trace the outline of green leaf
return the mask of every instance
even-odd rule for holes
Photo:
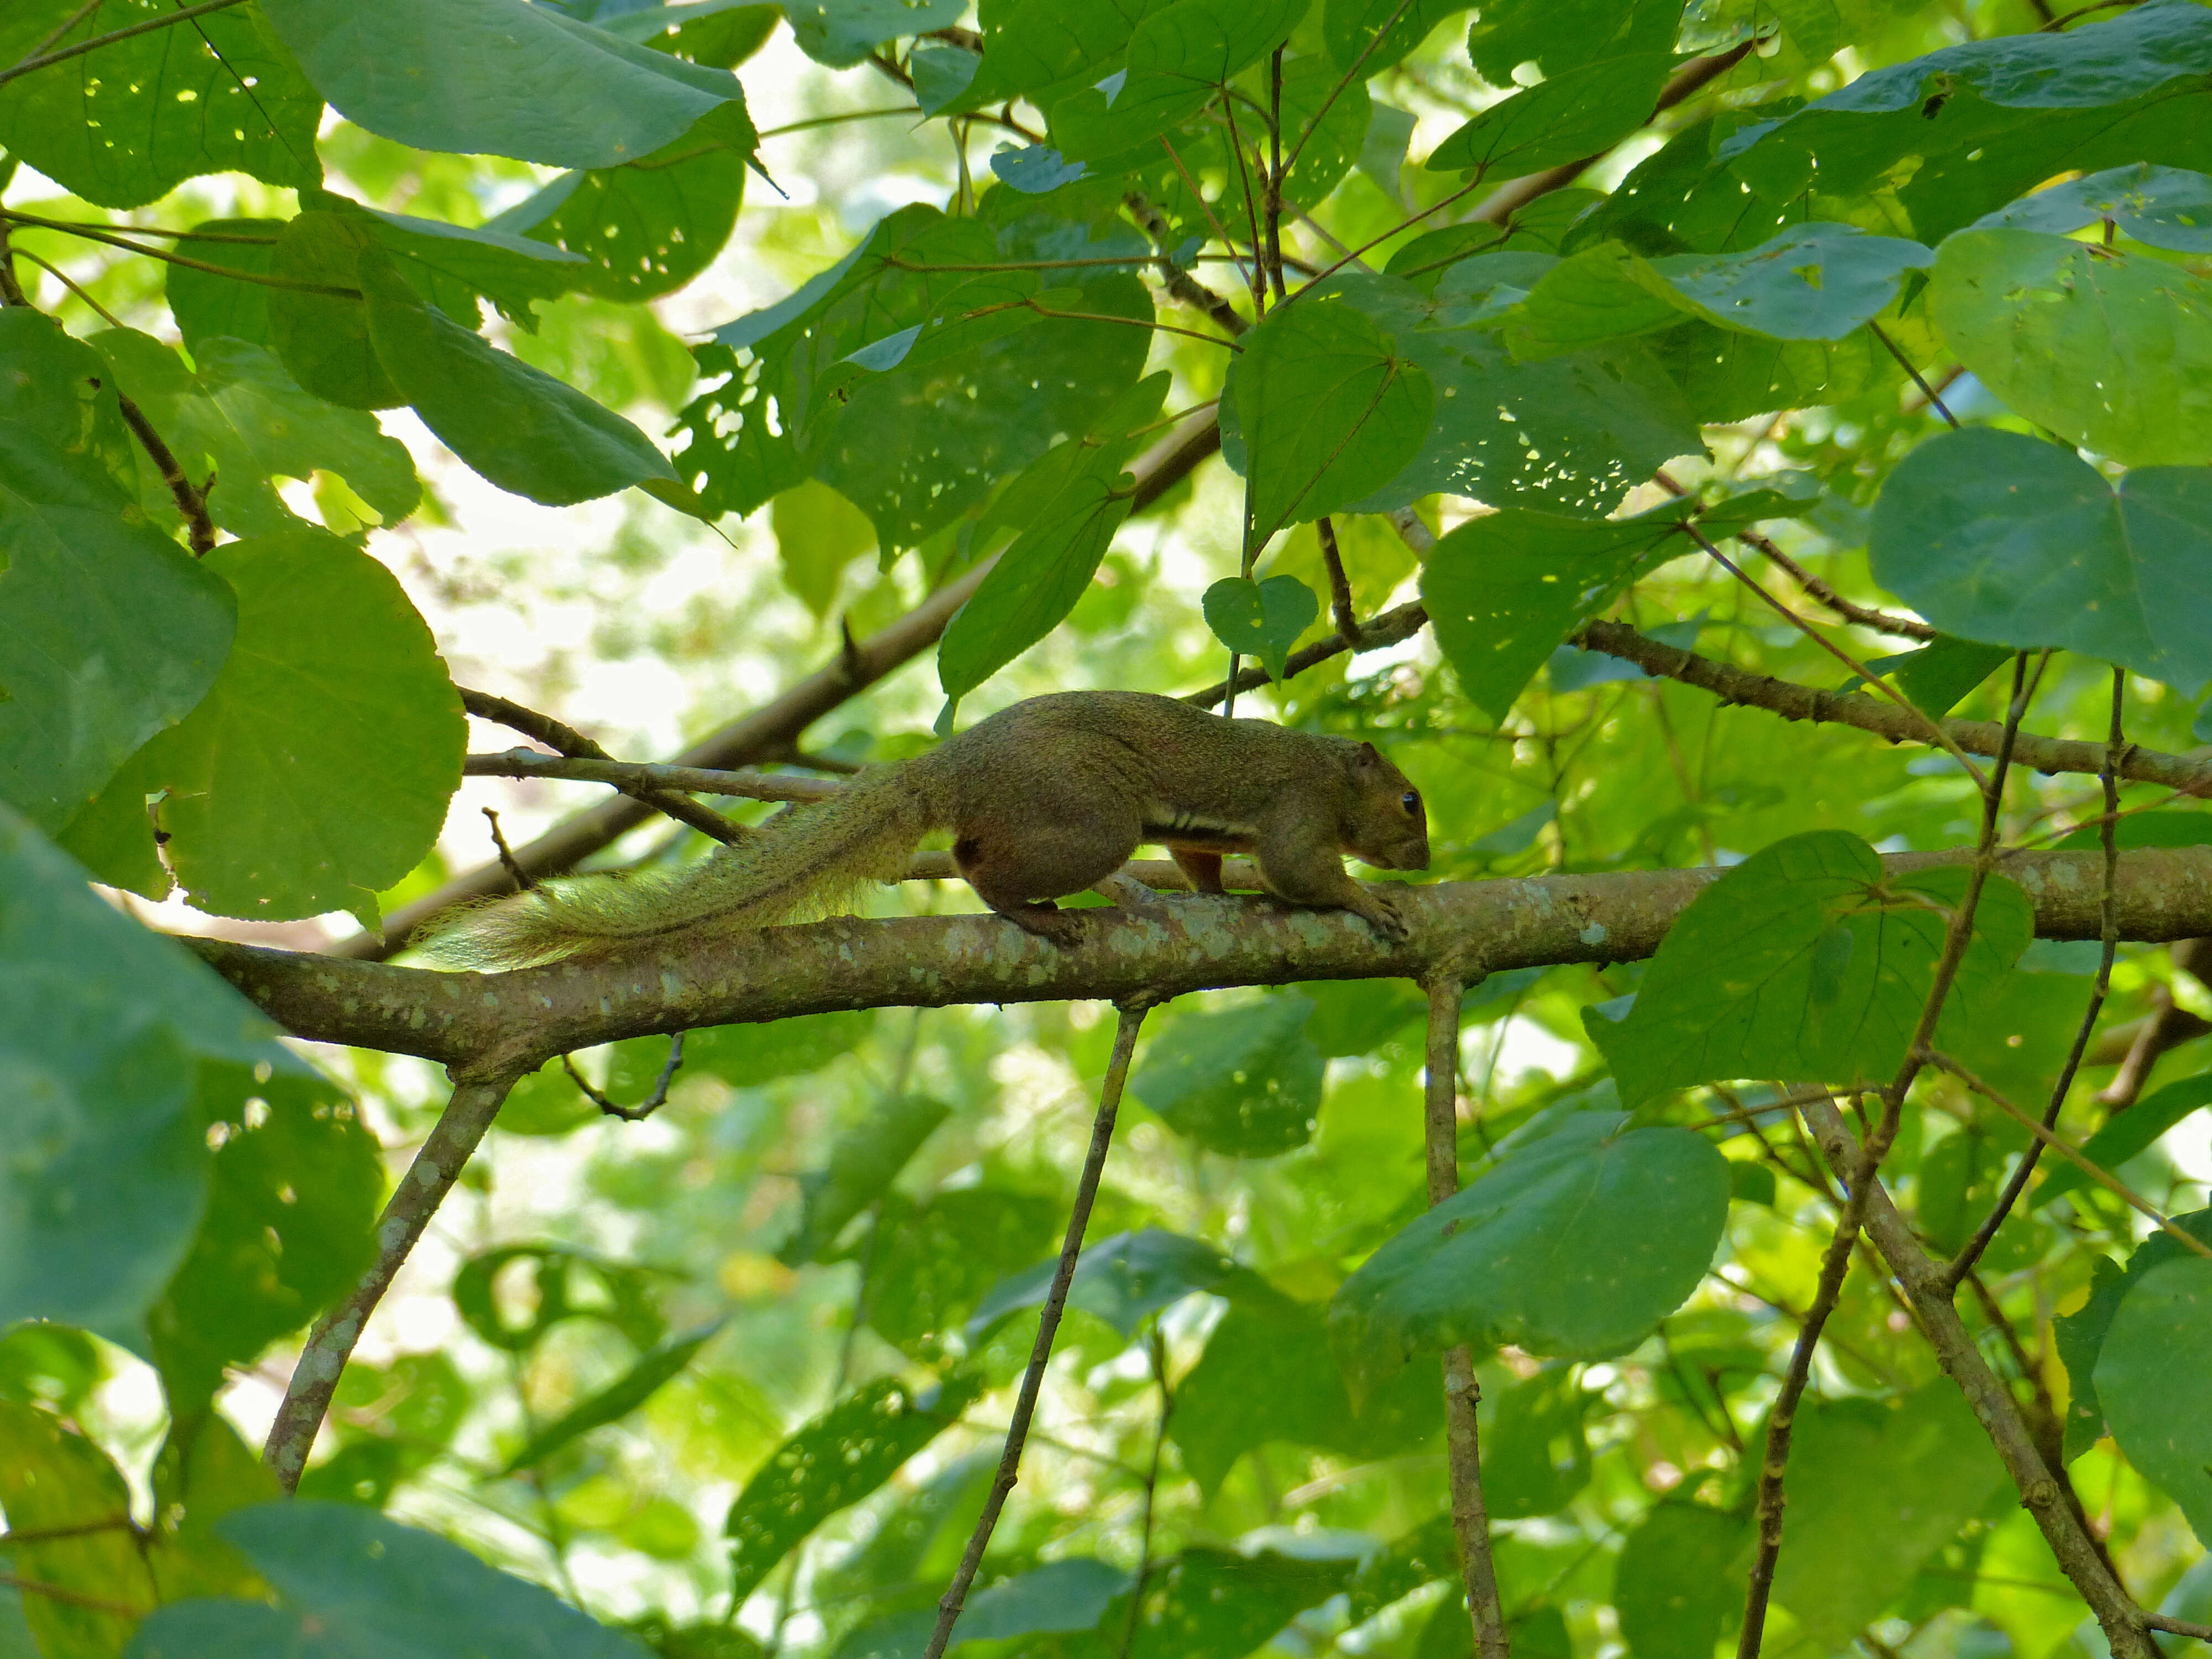
[[[468,1259],[455,1275],[451,1291],[456,1311],[476,1335],[502,1352],[529,1353],[558,1325],[574,1318],[589,1318],[611,1324],[640,1349],[658,1346],[665,1334],[665,1322],[652,1303],[651,1288],[657,1276],[650,1270],[557,1246],[523,1244],[498,1247]],[[522,1289],[523,1275],[507,1273],[517,1262],[528,1266],[526,1317],[521,1323],[509,1322],[495,1288]]]
[[[921,1391],[896,1378],[882,1378],[854,1392],[783,1443],[732,1501],[724,1530],[732,1542],[732,1596],[740,1603],[790,1552],[829,1517],[872,1493],[964,1412],[982,1390],[980,1377],[961,1371]]]
[[[917,36],[957,23],[965,8],[965,0],[794,0],[785,7],[797,43],[809,57],[834,68],[849,67],[865,61],[872,47],[894,39]]]
[[[1124,55],[1134,27],[1159,5],[1143,0],[1130,5],[1110,0],[1020,0],[981,16],[985,43],[983,60],[958,106],[970,110],[993,100],[1021,95],[1048,110],[1069,93],[1095,84]]]
[[[1127,1649],[1131,1659],[1242,1659],[1259,1648],[1299,1613],[1343,1590],[1357,1569],[1356,1559],[1290,1555],[1267,1550],[1248,1555],[1219,1549],[1192,1547],[1155,1568],[1156,1577],[1148,1578],[1133,1638]]]
[[[1693,900],[1668,933],[1645,974],[1626,1018],[1616,1021],[1590,1010],[1584,1022],[1614,1069],[1624,1104],[1633,1107],[1669,1089],[1729,1079],[1784,1078],[1846,1084],[1887,1079],[1902,1062],[1943,948],[1948,911],[1961,900],[1969,872],[1960,865],[1888,876],[1867,843],[1842,830],[1814,830],[1780,841],[1726,872]],[[2033,905],[2012,881],[1990,876],[1976,909],[1972,933],[1936,1031],[1939,1047],[1969,1029],[2033,936]]]
[[[303,198],[303,204],[356,220],[368,228],[375,244],[422,298],[473,326],[477,318],[477,296],[487,297],[502,314],[528,331],[536,327],[532,302],[553,299],[588,284],[594,272],[583,255],[513,234],[495,223],[475,228],[364,207],[325,191]]]
[[[301,391],[267,349],[234,338],[203,337],[196,351],[197,374],[172,349],[136,330],[109,330],[91,337],[91,343],[108,360],[121,386],[164,436],[190,477],[216,481],[207,497],[210,514],[220,526],[244,538],[307,527],[276,495],[275,477],[309,478],[320,471],[341,477],[389,525],[406,517],[420,502],[421,488],[410,453],[366,412],[336,408]],[[179,515],[165,483],[141,475],[147,508],[173,521]]]
[[[1176,1131],[1208,1150],[1233,1157],[1270,1157],[1303,1146],[1311,1138],[1322,1094],[1325,1063],[1304,1029],[1314,1006],[1307,998],[1291,994],[1268,996],[1247,1005],[1222,1011],[1179,1015],[1166,1035],[1153,1042],[1130,1085],[1134,1095]]]
[[[1908,155],[1917,165],[1897,198],[1923,240],[1932,242],[2057,174],[2075,169],[2087,173],[2152,157],[2170,167],[2200,167],[2212,158],[2212,141],[2186,82],[2212,69],[2212,20],[2195,3],[2153,3],[2062,33],[2029,32],[1963,43],[1861,76],[1844,88],[1775,120],[1745,129],[1729,148],[1729,167],[1707,186],[1716,197],[1741,197],[1747,184],[1771,203],[1797,196],[1809,183],[1817,155],[1821,191],[1835,197],[1871,191]]]
[[[1523,63],[1535,60],[1548,80],[1583,64],[1632,54],[1668,52],[1674,45],[1681,10],[1672,0],[1492,0],[1480,8],[1467,34],[1467,48],[1476,71],[1492,85],[1502,88],[1513,84],[1514,71]]]
[[[361,257],[379,246],[367,216],[316,210],[301,213],[285,224],[270,256],[270,270],[289,285],[267,290],[266,306],[270,336],[288,374],[305,391],[343,407],[366,410],[392,407],[407,400],[378,358],[359,289]]]
[[[1788,339],[1839,340],[1889,307],[1906,270],[1929,268],[1937,256],[1915,241],[1864,234],[1857,226],[1815,221],[1795,228],[1746,252],[1714,255],[1680,255],[1655,260],[1651,267],[1707,319],[1723,327]]]
[[[2178,1504],[2201,1542],[2212,1535],[2212,1261],[2191,1255],[2154,1267],[2128,1290],[2111,1322],[2095,1365],[2096,1389],[2114,1438],[2134,1467]]]
[[[1144,17],[1129,37],[1123,81],[1110,91],[1095,85],[1075,92],[1051,107],[1050,122],[1054,143],[1070,161],[1113,156],[1146,144],[1198,112],[1231,77],[1281,42],[1307,9],[1309,0],[1179,0]]]
[[[641,1356],[620,1378],[574,1406],[553,1421],[536,1430],[500,1472],[505,1477],[539,1466],[554,1453],[595,1429],[623,1418],[646,1403],[659,1389],[686,1370],[698,1352],[721,1328],[720,1321],[693,1334],[668,1342]]]
[[[811,480],[778,495],[772,505],[771,521],[785,586],[805,602],[817,619],[826,617],[838,592],[844,568],[855,558],[875,547],[874,530],[864,514],[830,487]]]
[[[999,1583],[969,1599],[955,1627],[953,1643],[1006,1639],[1022,1635],[1085,1632],[1093,1629],[1111,1603],[1127,1594],[1132,1576],[1093,1557],[1078,1556],[1059,1559]]]
[[[1204,615],[1216,638],[1232,651],[1256,658],[1275,681],[1285,677],[1290,650],[1319,614],[1319,602],[1310,588],[1293,576],[1273,576],[1259,582],[1244,577],[1228,578],[1210,586],[1203,599]]]
[[[1674,63],[1672,52],[1662,48],[1580,64],[1485,109],[1443,139],[1424,164],[1431,171],[1472,171],[1480,176],[1521,176],[1601,154],[1649,121]]]
[[[1923,711],[1938,719],[1946,714],[2014,654],[2009,648],[1942,635],[1927,645],[1899,655],[1869,659],[1867,665],[1895,683],[1898,690]]]
[[[1434,1370],[1411,1366],[1356,1411],[1329,1350],[1324,1309],[1289,1301],[1277,1293],[1237,1288],[1198,1361],[1177,1384],[1168,1428],[1188,1471],[1206,1495],[1217,1492],[1238,1459],[1253,1448],[1274,1442],[1319,1448],[1363,1462],[1403,1454],[1432,1437],[1443,1425],[1443,1398]]]
[[[810,1074],[860,1046],[875,1026],[875,1011],[862,1009],[787,1018],[766,1024],[714,1027],[690,1033],[685,1046],[685,1069],[718,1077],[735,1087],[755,1087],[779,1078]]]
[[[1908,1586],[1917,1568],[1978,1515],[2005,1481],[2004,1469],[1962,1395],[1947,1378],[1939,1378],[1900,1398],[1809,1401],[1798,1416],[1790,1465],[1782,1551],[1773,1595],[1804,1625],[1812,1640],[1834,1650],[1874,1620]]]
[[[219,336],[273,348],[274,341],[269,318],[269,289],[262,283],[172,263],[163,267],[167,299],[188,351],[197,355],[203,341]],[[174,252],[199,264],[266,276],[272,268],[276,240],[288,222],[278,219],[239,218],[204,221],[192,227],[197,234],[177,240]],[[234,241],[222,239],[234,237],[263,239]]]
[[[0,1001],[0,1069],[9,1079],[13,1152],[0,1170],[0,1329],[23,1319],[50,1319],[82,1326],[143,1349],[142,1318],[185,1256],[201,1221],[210,1169],[204,1118],[193,1103],[204,1062],[265,1063],[296,1074],[302,1066],[274,1042],[265,1019],[180,945],[144,929],[88,890],[84,873],[5,806],[0,806],[0,978],[13,992]]]
[[[0,795],[49,834],[64,827],[142,743],[187,714],[213,683],[232,641],[235,606],[225,585],[146,523],[135,501],[137,471],[108,368],[98,355],[26,307],[0,313]]]
[[[1974,228],[2009,228],[2065,234],[2102,222],[2111,222],[2118,233],[2146,245],[2177,252],[2212,252],[2212,178],[2203,173],[2142,163],[2109,169],[2039,190],[1977,221]]]
[[[2156,258],[2109,251],[2043,233],[2018,229],[1969,229],[1947,239],[1939,248],[1928,298],[1933,319],[1957,357],[2008,408],[2107,458],[2130,466],[2202,465],[2212,460],[2212,285]]]
[[[757,147],[757,136],[741,99],[709,110],[692,129],[651,155],[617,167],[568,173],[487,223],[486,228],[526,235],[589,261],[584,283],[599,297],[635,303],[681,289],[710,264],[727,241],[742,200],[747,160]]]
[[[222,544],[203,561],[238,594],[238,636],[220,677],[189,718],[141,750],[102,798],[116,811],[132,811],[143,796],[168,792],[160,809],[168,859],[191,901],[214,914],[282,920],[358,907],[414,869],[437,836],[459,777],[466,722],[428,629],[385,566],[345,542],[313,530]]]
[[[526,1652],[551,1659],[644,1659],[646,1650],[559,1600],[551,1591],[489,1567],[458,1545],[353,1504],[291,1500],[254,1506],[224,1517],[216,1531],[242,1550],[278,1593],[279,1605],[223,1599],[191,1600],[158,1608],[138,1627],[125,1659],[339,1659],[343,1655],[405,1652],[430,1659],[463,1659],[475,1654]]]
[[[1321,33],[1329,54],[1340,70],[1370,80],[1404,59],[1445,19],[1468,8],[1459,0],[1325,0]]]
[[[2162,1086],[2124,1111],[2118,1111],[2079,1148],[2083,1158],[2110,1173],[2145,1152],[2164,1134],[2197,1110],[2212,1103],[2212,1073],[2203,1073]],[[2078,1164],[2046,1150],[2042,1164],[2046,1177],[2035,1188],[2031,1202],[2037,1207],[2094,1184]]]
[[[1688,1503],[1662,1501],[1654,1506],[1622,1546],[1615,1569],[1613,1599],[1622,1637],[1634,1659],[1710,1659],[1730,1614],[1741,1613],[1742,1567],[1754,1540],[1749,1516]]]
[[[380,362],[426,424],[467,464],[497,486],[548,505],[564,505],[594,499],[649,480],[675,480],[675,471],[656,447],[630,422],[574,389],[511,356],[419,300],[386,259],[367,254],[359,262],[368,328]]]
[[[1550,506],[1595,517],[1612,510],[1628,489],[1673,458],[1702,452],[1703,436],[1678,387],[1644,348],[1626,342],[1528,362],[1510,356],[1494,329],[1478,325],[1489,306],[1519,290],[1501,286],[1556,263],[1539,254],[1504,253],[1470,258],[1446,271],[1430,298],[1399,278],[1365,276],[1333,278],[1331,285],[1391,334],[1399,349],[1430,375],[1439,414],[1413,461],[1385,486],[1351,505],[1352,512],[1385,512],[1440,492],[1501,505]]]
[[[1664,560],[1694,550],[1678,531],[1689,514],[1681,503],[1670,503],[1627,520],[1601,521],[1511,507],[1470,520],[1438,542],[1425,564],[1420,587],[1443,650],[1467,697],[1494,718],[1501,720],[1553,650],[1577,623],[1607,609],[1632,582]]]
[[[562,167],[605,167],[649,154],[678,137],[715,106],[743,96],[734,76],[654,52],[573,20],[556,9],[513,0],[395,0],[368,19],[347,0],[266,0],[259,8],[320,92],[349,119],[372,132],[420,149],[501,155]]]
[[[148,1320],[172,1418],[187,1419],[215,1397],[229,1368],[249,1366],[271,1340],[302,1328],[354,1283],[374,1254],[371,1231],[386,1191],[380,1147],[343,1091],[320,1076],[276,1076],[258,1085],[246,1066],[204,1065],[195,1104],[200,1125],[217,1146],[205,1218],[186,1258]]]
[[[33,1534],[31,1541],[10,1545],[9,1571],[38,1584],[52,1586],[62,1594],[25,1597],[21,1612],[41,1654],[53,1659],[103,1659],[121,1650],[131,1632],[131,1619],[108,1608],[149,1606],[157,1595],[152,1575],[131,1529],[131,1495],[121,1474],[104,1451],[82,1432],[46,1412],[0,1398],[0,1507],[4,1507],[10,1531]],[[64,1534],[39,1540],[40,1532]]]
[[[2066,1413],[2063,1455],[2069,1462],[2087,1450],[2108,1431],[2097,1382],[2099,1360],[2112,1323],[2124,1300],[2154,1269],[2170,1261],[2193,1257],[2196,1254],[2163,1229],[2151,1233],[2134,1251],[2124,1269],[2106,1257],[2095,1258],[2087,1302],[2074,1314],[2056,1319],[2053,1327],[2055,1345],[2068,1372],[2070,1397]],[[2201,1210],[2170,1218],[2181,1231],[2212,1246],[2212,1210]]]
[[[927,1358],[939,1349],[943,1334],[955,1331],[982,1297],[1007,1275],[1032,1263],[1051,1243],[1062,1220],[1058,1201],[1038,1194],[979,1187],[938,1192],[918,1207],[887,1201],[874,1243],[873,1265],[865,1318],[878,1333],[910,1355]]]
[[[939,677],[947,696],[957,701],[1058,627],[1088,589],[1115,532],[1130,512],[1129,478],[1121,467],[1140,441],[1127,434],[1155,420],[1170,384],[1165,373],[1140,380],[1099,416],[1088,434],[1054,447],[1012,483],[977,528],[981,538],[1009,523],[1021,527],[982,584],[947,627],[939,648]]]
[[[1519,303],[1504,315],[1508,342],[1517,358],[1534,360],[1612,343],[1659,330],[1679,327],[1689,311],[1689,301],[1647,261],[1613,242],[1573,253],[1542,274]]]
[[[1592,1466],[1586,1419],[1602,1401],[1579,1385],[1572,1366],[1559,1363],[1499,1389],[1486,1389],[1481,1403],[1487,1420],[1481,1425],[1482,1475],[1488,1511],[1498,1519],[1555,1514],[1589,1483]]]
[[[1133,1335],[1145,1320],[1193,1292],[1214,1289],[1239,1271],[1232,1262],[1211,1244],[1153,1227],[1133,1234],[1120,1234],[1084,1248],[1069,1291],[1069,1304],[1097,1316],[1126,1336]],[[971,1337],[1013,1310],[1042,1304],[1056,1272],[1057,1258],[1042,1261],[996,1285],[983,1299],[968,1325]]]
[[[1316,1005],[1306,1025],[1307,1033],[1325,1059],[1364,1055],[1425,1015],[1425,1000],[1404,981],[1375,980],[1308,981],[1290,988]]]
[[[1943,630],[2017,649],[2053,646],[2081,651],[2170,683],[2193,696],[2212,673],[2212,468],[2155,467],[2130,471],[2115,489],[2094,467],[2061,449],[2021,434],[1982,428],[1944,434],[1920,446],[1892,471],[1873,512],[1868,543],[1874,576]]]
[[[854,1218],[880,1197],[930,1135],[952,1115],[949,1107],[927,1096],[906,1095],[886,1100],[838,1137],[824,1168],[801,1176],[800,1214],[793,1234],[778,1250],[778,1258],[793,1267],[820,1259]]]
[[[1246,336],[1222,403],[1226,410],[1233,398],[1238,453],[1230,453],[1224,434],[1224,458],[1250,479],[1250,547],[1255,550],[1283,527],[1339,511],[1389,483],[1416,456],[1427,435],[1434,398],[1429,375],[1366,316],[1339,297],[1324,296],[1279,307]]]
[[[195,1595],[234,1595],[257,1599],[266,1596],[269,1588],[236,1549],[215,1532],[216,1522],[238,1510],[282,1497],[275,1478],[225,1419],[209,1409],[179,1420],[173,1413],[172,1422],[152,1468],[155,1526],[150,1559],[165,1601]]]
[[[1342,1285],[1331,1308],[1331,1340],[1357,1395],[1389,1379],[1416,1352],[1469,1343],[1484,1349],[1510,1342],[1537,1356],[1594,1358],[1626,1352],[1692,1292],[1709,1266],[1727,1213],[1728,1162],[1695,1132],[1668,1127],[1628,1130],[1620,1114],[1589,1112],[1568,1115],[1549,1134],[1513,1148],[1455,1196],[1426,1212],[1386,1243]]]
[[[156,200],[190,177],[238,170],[276,187],[312,188],[321,182],[315,143],[322,102],[255,6],[198,16],[186,27],[155,27],[0,85],[0,145],[86,201],[111,209],[135,208]],[[0,13],[0,62],[12,64],[33,55],[170,18],[172,9],[152,0],[112,0],[88,11],[70,0],[20,0]]]

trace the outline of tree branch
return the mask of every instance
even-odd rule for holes
[[[1927,742],[1922,719],[1863,693],[1830,692],[1735,667],[1656,641],[1621,623],[1601,620],[1585,623],[1568,642],[1628,660],[1652,673],[1698,687],[1730,703],[1761,708],[1788,720],[1849,725],[1893,742]],[[2115,770],[2124,780],[2160,785],[2188,794],[2212,794],[2212,761],[2130,747]],[[2099,774],[2105,765],[2106,744],[2048,738],[2022,732],[2013,745],[2015,763],[2040,773]],[[1946,719],[1936,723],[1952,743],[1970,754],[1993,757],[2000,752],[2004,731],[2000,722]]]
[[[2145,1630],[2152,1617],[2136,1606],[2105,1567],[2092,1540],[2070,1512],[2009,1391],[1990,1369],[1954,1305],[1943,1267],[1924,1251],[1878,1179],[1868,1182],[1865,1227],[1904,1290],[1943,1368],[1965,1395],[2064,1572],[2091,1607],[2115,1659],[2162,1659]],[[1856,1168],[1860,1149],[1832,1101],[1814,1098],[1801,1107],[1831,1168],[1839,1173]]]
[[[340,1376],[366,1323],[485,1133],[520,1071],[508,1070],[458,1077],[451,1100],[387,1203],[375,1228],[376,1257],[355,1286],[317,1321],[303,1348],[264,1449],[264,1462],[288,1494],[295,1490]]]
[[[570,763],[600,762],[622,773],[633,775],[640,769],[622,767],[594,740],[562,721],[503,697],[464,687],[457,687],[467,714],[518,730],[556,750]],[[603,777],[595,781],[611,782],[645,805],[696,829],[722,844],[734,844],[751,832],[678,792],[682,787],[664,781],[650,784],[633,775]],[[510,776],[556,775],[525,770],[498,774]],[[513,750],[507,758],[516,763],[531,751]],[[484,774],[472,771],[465,762],[465,775]]]
[[[184,941],[293,1036],[416,1055],[483,1075],[529,1070],[558,1054],[622,1038],[857,1007],[1105,1000],[1317,978],[1426,977],[1455,954],[1479,949],[1491,972],[1526,966],[1638,960],[1652,953],[1682,909],[1721,872],[1696,869],[1390,886],[1412,928],[1407,942],[1392,945],[1349,913],[1291,909],[1266,897],[1174,896],[1143,910],[1083,911],[1084,937],[1060,947],[989,914],[827,921],[720,934],[702,928],[626,955],[492,975],[436,972],[195,939]],[[2135,848],[2121,854],[2114,894],[2122,938],[2153,943],[2212,933],[2212,848]],[[2030,896],[2043,938],[2098,938],[2101,861],[2095,853],[2038,852],[2008,854],[2000,866]],[[1897,873],[1967,860],[1965,850],[1887,855],[1883,866]]]

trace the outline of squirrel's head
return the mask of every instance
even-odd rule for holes
[[[1425,812],[1421,795],[1403,774],[1370,743],[1360,743],[1348,754],[1346,764],[1352,787],[1341,830],[1343,848],[1372,866],[1397,870],[1425,870],[1430,861]]]

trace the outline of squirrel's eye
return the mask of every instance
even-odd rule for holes
[[[1418,792],[1408,791],[1402,798],[1401,804],[1405,811],[1409,814],[1417,812],[1420,806],[1420,798]]]

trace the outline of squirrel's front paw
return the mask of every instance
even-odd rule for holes
[[[1063,911],[1048,901],[1000,912],[1028,933],[1061,946],[1073,946],[1081,940],[1086,927],[1079,913]]]
[[[1410,937],[1412,928],[1402,915],[1395,899],[1369,889],[1363,896],[1368,902],[1360,907],[1359,913],[1392,945],[1403,945]]]

